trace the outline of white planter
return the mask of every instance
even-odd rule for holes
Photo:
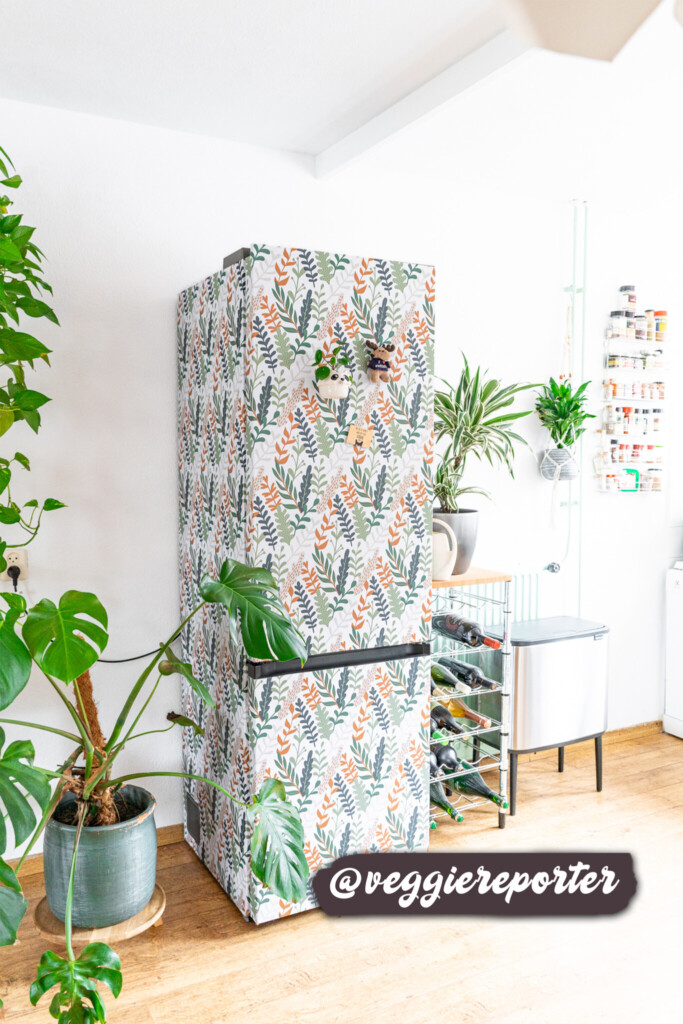
[[[321,397],[325,399],[344,399],[349,395],[350,385],[349,381],[344,379],[335,378],[332,376],[321,380],[317,380],[318,391]]]
[[[579,475],[579,467],[575,457],[573,448],[551,448],[545,450],[540,465],[541,474],[544,478],[551,481],[559,480],[563,481],[576,479]]]

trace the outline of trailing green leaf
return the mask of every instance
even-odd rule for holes
[[[13,945],[17,937],[17,932],[28,906],[28,902],[24,896],[18,879],[13,869],[0,857],[0,946]]]

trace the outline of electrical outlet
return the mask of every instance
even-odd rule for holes
[[[28,554],[25,548],[16,548],[5,551],[5,557],[7,564],[6,568],[0,575],[0,582],[7,582],[14,583],[13,578],[8,573],[8,569],[13,566],[17,567],[21,572],[16,582],[20,583],[26,582],[28,578]]]

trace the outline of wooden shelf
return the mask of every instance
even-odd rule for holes
[[[513,575],[493,570],[471,567],[466,573],[452,577],[448,580],[433,580],[432,585],[432,589],[449,588],[453,588],[498,583],[513,581]]]

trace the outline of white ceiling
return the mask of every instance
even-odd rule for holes
[[[505,29],[496,0],[21,0],[0,0],[0,25],[4,44],[0,61],[0,93],[2,97],[312,154],[327,148]]]
[[[673,18],[673,0],[666,0],[611,63],[534,50],[469,91],[446,102],[399,135],[382,144],[374,156],[379,165],[424,175],[423,152],[430,152],[429,171],[464,186],[493,189],[522,196],[567,199],[620,199],[626,219],[635,214],[640,201],[676,197],[683,202],[683,26]],[[666,226],[653,224],[653,243]]]

